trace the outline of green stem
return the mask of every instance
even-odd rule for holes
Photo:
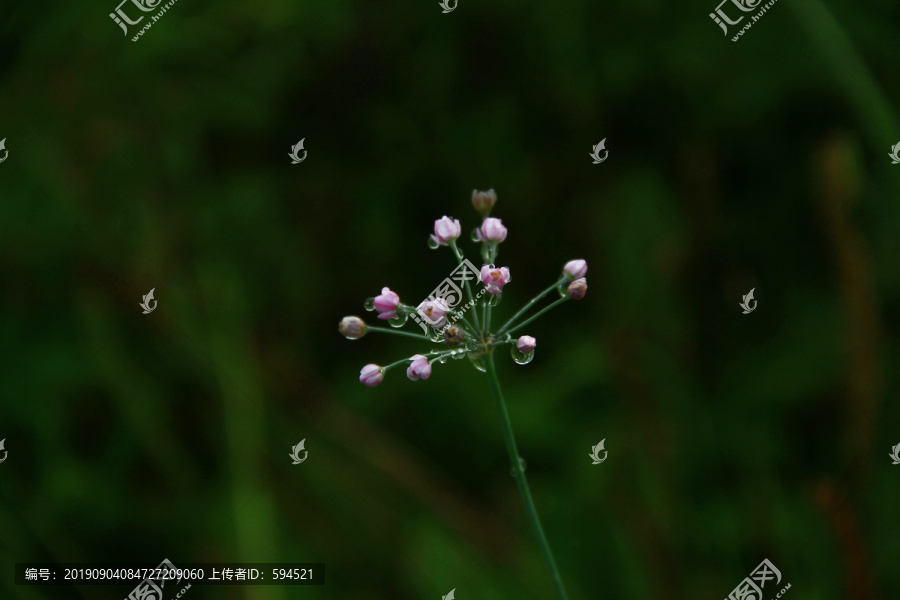
[[[390,369],[401,364],[410,362],[410,359],[407,357],[383,367],[382,368],[383,371],[386,372]]]
[[[519,455],[510,419],[502,393],[493,360],[493,352],[488,352],[484,360],[485,369],[500,418],[504,438],[513,469],[516,481],[525,506],[532,529],[538,540],[544,560],[551,575],[556,593],[559,600],[566,600],[566,596],[562,581],[543,529],[527,483],[521,459]]]
[[[433,350],[423,355],[424,356],[429,357],[429,363],[439,359],[443,356],[450,356],[452,350]],[[385,371],[402,364],[411,362],[410,357],[407,357],[383,367],[381,368]]]
[[[384,333],[388,333],[398,335],[419,339],[430,340],[426,335],[416,334],[396,329],[385,328],[381,327],[373,326],[367,326],[367,332],[372,331]]]
[[[475,301],[473,292],[472,292],[468,277],[465,277],[465,286],[474,314],[473,319],[476,325],[479,325]],[[454,253],[461,267],[464,264],[462,252],[457,247],[455,240],[451,240],[448,244]],[[477,331],[476,327],[475,331]]]
[[[558,287],[562,283],[566,280],[564,277],[539,294],[530,301],[502,326],[498,332],[498,336],[504,332],[508,328],[538,301],[546,295]]]
[[[492,348],[507,345],[513,344],[517,342],[517,340],[513,339],[508,339],[510,340],[500,341],[493,341],[491,342],[489,347]]]
[[[516,330],[520,329],[531,322],[558,305],[568,300],[568,297],[562,297],[557,300],[540,311],[525,321],[509,330],[508,333],[511,334]]]
[[[443,352],[438,355],[433,357],[434,358],[429,358],[429,364],[433,364],[435,361],[439,360],[443,357],[448,357],[450,356],[452,351],[445,351],[447,352]]]

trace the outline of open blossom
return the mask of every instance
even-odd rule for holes
[[[387,287],[383,287],[381,295],[374,297],[374,307],[378,313],[378,318],[384,320],[388,320],[394,317],[399,304],[399,296]]]
[[[518,350],[524,354],[529,354],[535,350],[536,344],[536,339],[531,336],[521,336],[516,343]]]
[[[375,364],[368,364],[361,369],[360,376],[360,382],[367,386],[373,387],[381,383],[384,376],[384,372],[382,368]]]
[[[461,226],[458,220],[443,216],[440,220],[436,220],[434,226],[434,233],[430,237],[440,246],[446,246],[448,242],[456,240],[461,234]]]
[[[510,281],[510,273],[507,267],[496,268],[492,264],[483,266],[480,272],[480,278],[488,290],[492,294],[496,294],[500,293],[504,285]]]
[[[568,279],[573,280],[585,277],[587,270],[587,264],[585,260],[581,259],[578,259],[567,262],[563,270]]]
[[[425,355],[417,354],[411,357],[412,362],[411,363],[407,370],[407,376],[411,381],[426,380],[431,375],[432,367]]]
[[[574,300],[579,300],[585,297],[588,286],[585,278],[580,278],[570,283],[567,288],[567,293],[568,297]]]
[[[485,242],[500,242],[504,241],[507,235],[507,230],[499,218],[490,217],[485,219],[480,227],[477,231],[477,236],[480,241]]]
[[[465,340],[465,332],[459,327],[454,325],[450,325],[443,332],[445,342],[450,346],[457,346]]]
[[[445,316],[449,308],[448,304],[441,297],[434,300],[427,300],[422,302],[417,308],[418,314],[427,322],[434,327],[438,328],[443,326],[446,320]]]

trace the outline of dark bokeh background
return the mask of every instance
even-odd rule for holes
[[[551,282],[569,258],[588,259],[590,291],[581,303],[568,302],[528,328],[539,341],[535,361],[520,367],[501,354],[498,368],[536,501],[572,600],[723,598],[765,557],[782,571],[788,599],[891,599],[899,595],[900,470],[887,455],[900,438],[897,368],[900,337],[900,170],[886,155],[900,137],[897,115],[900,7],[888,1],[780,0],[735,44],[708,17],[717,2],[463,1],[448,15],[429,2],[180,0],[135,44],[108,17],[117,1],[0,4],[0,132],[10,156],[0,167],[0,328],[4,358],[0,386],[0,432],[10,456],[0,467],[0,598],[123,599],[129,588],[14,586],[12,564],[26,561],[325,562],[326,587],[192,587],[184,599],[437,599],[455,587],[458,599],[551,598],[552,590],[515,487],[485,377],[464,361],[438,365],[429,381],[411,383],[397,370],[373,390],[356,382],[364,363],[389,363],[424,349],[415,341],[373,334],[353,343],[339,336],[335,324],[387,284],[411,304],[426,296],[455,266],[448,251],[429,251],[425,242],[434,220],[447,213],[461,219],[466,233],[478,223],[468,201],[472,188],[495,188],[508,234],[498,261],[513,273],[496,318],[503,319]],[[293,467],[287,453],[304,437],[310,459]],[[594,467],[587,454],[604,437],[610,458]],[[754,286],[759,308],[744,316],[737,303]],[[593,166],[587,153],[605,137],[608,161]],[[137,303],[153,287],[159,308],[144,316]],[[291,166],[287,153],[303,137],[309,155]]]

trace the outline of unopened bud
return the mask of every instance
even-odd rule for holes
[[[374,364],[368,364],[361,369],[359,381],[366,386],[373,387],[378,385],[383,381],[384,375],[384,369],[378,365]]]
[[[585,260],[581,259],[578,259],[567,262],[563,270],[565,276],[569,279],[573,280],[585,277],[587,270],[587,264]]]
[[[462,329],[454,325],[451,325],[444,330],[444,341],[450,346],[456,346],[460,344],[464,341],[465,335]]]
[[[497,200],[497,196],[494,190],[493,189],[486,191],[473,190],[472,197],[472,202],[473,206],[478,213],[484,216],[489,215]]]
[[[367,325],[361,318],[354,316],[345,316],[339,324],[339,330],[342,335],[349,339],[358,339],[364,336],[367,331]]]
[[[581,278],[571,282],[567,288],[567,294],[570,299],[577,300],[583,299],[588,288],[587,283],[585,278]]]
[[[519,351],[523,354],[529,354],[535,350],[536,344],[536,339],[531,336],[522,336],[517,339],[516,345]]]

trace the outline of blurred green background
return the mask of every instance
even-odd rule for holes
[[[0,598],[123,599],[131,587],[26,587],[12,583],[15,562],[325,562],[325,587],[196,587],[184,599],[438,599],[455,587],[457,599],[552,598],[552,588],[515,487],[486,378],[465,361],[436,366],[429,381],[412,383],[398,369],[371,390],[356,381],[364,363],[390,363],[427,348],[413,340],[374,334],[351,343],[336,332],[341,316],[364,313],[361,303],[387,285],[412,305],[425,297],[456,265],[449,252],[425,247],[434,220],[446,214],[460,218],[466,235],[479,222],[468,201],[472,188],[495,188],[509,234],[498,259],[513,275],[494,320],[503,320],[555,279],[567,259],[586,258],[590,289],[584,301],[567,303],[527,328],[539,341],[535,361],[519,367],[501,351],[498,368],[535,498],[571,600],[723,598],[766,557],[781,570],[789,599],[891,599],[900,595],[900,470],[887,455],[900,440],[897,363],[900,352],[900,169],[885,155],[900,138],[897,116],[900,8],[894,1],[780,0],[735,44],[708,18],[717,3],[465,0],[445,15],[436,2],[180,0],[135,44],[108,17],[117,0],[76,3],[49,0],[0,6],[0,132],[10,156],[0,167],[0,274],[2,278],[0,432],[10,456],[0,467]],[[293,467],[289,448],[305,437],[309,460]],[[605,437],[609,459],[592,466],[589,448]],[[595,166],[587,154],[604,137],[610,158]],[[137,303],[153,287],[159,308],[144,316]],[[286,154],[303,137],[309,155],[295,166]],[[757,311],[743,316],[737,303],[754,287]]]

